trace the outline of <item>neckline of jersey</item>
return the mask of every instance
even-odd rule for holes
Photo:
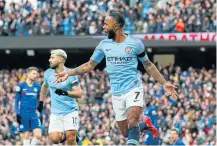
[[[112,41],[118,45],[122,44],[128,39],[129,35],[129,34],[124,33],[126,36],[127,34],[127,36],[124,41],[123,41],[120,43],[118,43],[114,41]]]
[[[67,67],[65,66],[64,65],[64,70],[61,72],[66,71],[67,71]],[[53,69],[54,73],[56,73],[56,71],[57,70]]]
[[[29,85],[26,80],[26,83],[28,87],[33,87],[34,83],[33,81],[32,85]]]

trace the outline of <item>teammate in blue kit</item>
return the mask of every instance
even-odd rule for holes
[[[151,104],[151,96],[147,96],[145,100],[146,107],[144,111],[144,120],[143,120],[148,126],[152,126],[158,129],[159,129],[158,120],[158,112],[156,107],[155,106]],[[148,131],[145,131],[145,137],[143,143],[143,144],[148,145],[160,145],[160,140],[158,135],[158,137],[154,137],[152,133]]]
[[[103,29],[108,36],[108,38],[101,41],[96,48],[92,56],[88,62],[74,69],[56,74],[56,78],[55,83],[59,83],[65,81],[69,76],[78,75],[89,72],[95,68],[97,64],[101,62],[105,56],[106,62],[106,66],[110,81],[112,94],[112,102],[116,120],[119,127],[121,131],[123,136],[128,139],[127,142],[130,145],[139,145],[139,135],[141,131],[146,130],[150,131],[157,137],[159,133],[156,128],[150,127],[145,123],[143,122],[139,124],[139,117],[142,112],[144,103],[143,94],[142,80],[140,75],[137,69],[139,59],[143,64],[144,68],[163,86],[167,93],[172,95],[174,98],[177,96],[177,92],[175,90],[175,86],[167,82],[159,72],[155,65],[149,60],[144,47],[143,43],[139,40],[130,35],[125,34],[123,31],[125,21],[123,16],[119,12],[114,12],[105,18]]]
[[[38,73],[38,69],[34,67],[29,67],[27,70],[27,79],[26,81],[19,84],[16,88],[15,106],[15,110],[17,119],[18,124],[19,122],[20,132],[23,132],[24,137],[23,138],[23,145],[37,145],[42,135],[40,127],[41,127],[41,122],[36,112],[39,101],[41,86],[36,82],[34,81],[37,79]],[[31,141],[31,144],[30,141],[30,131],[33,131],[34,137]]]
[[[54,144],[63,143],[66,139],[66,143],[69,145],[76,145],[78,141],[76,142],[77,133],[79,126],[79,121],[78,112],[79,108],[77,103],[75,99],[80,98],[84,95],[83,94],[82,90],[79,84],[79,81],[77,76],[72,76],[70,77],[65,81],[61,83],[55,85],[53,84],[55,80],[55,74],[60,72],[63,71],[68,71],[69,69],[64,66],[65,62],[67,58],[67,55],[65,51],[60,49],[55,50],[51,51],[51,55],[49,60],[50,66],[50,68],[45,71],[44,76],[44,82],[41,89],[40,99],[40,103],[39,108],[41,109],[43,108],[43,104],[46,97],[46,93],[50,90],[51,102],[51,112],[49,124],[49,138],[53,143]]]

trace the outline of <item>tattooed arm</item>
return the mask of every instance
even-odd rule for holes
[[[69,71],[61,72],[57,74],[56,75],[56,81],[55,79],[54,84],[65,81],[69,76],[78,75],[79,75],[89,72],[94,69],[97,65],[99,63],[92,61],[94,60],[89,60],[87,63],[83,64],[76,68]]]
[[[178,95],[175,89],[176,87],[177,89],[177,87],[170,83],[168,83],[160,73],[159,71],[153,63],[149,60],[145,50],[144,47],[143,43],[141,42],[137,44],[138,46],[137,45],[138,50],[137,55],[139,59],[142,63],[147,72],[157,81],[163,86],[165,91],[166,91],[167,95],[171,95],[173,98],[177,98]]]
[[[149,60],[146,60],[143,64],[144,67],[149,74],[153,77],[162,85],[163,85],[164,88],[167,94],[168,95],[172,95],[170,96],[176,99],[178,96],[178,94],[175,89],[176,87],[177,89],[177,87],[167,82],[164,78],[160,73],[155,65],[148,59]]]
[[[56,81],[55,79],[54,84],[65,81],[69,76],[78,75],[79,75],[89,72],[95,68],[98,63],[100,63],[105,56],[105,55],[102,48],[103,48],[103,41],[101,41],[96,48],[93,54],[88,62],[76,68],[71,70],[72,71],[63,72],[59,72],[61,73],[56,74]]]
[[[144,62],[143,65],[146,70],[151,76],[155,78],[156,82],[157,81],[162,85],[164,85],[166,82],[167,84],[167,82],[161,74],[155,65],[149,60],[148,60]]]
[[[80,75],[91,71],[92,70],[96,67],[98,63],[91,60],[87,61],[89,62],[83,64],[76,68],[69,71],[62,72],[57,74],[57,77],[59,77],[67,75],[67,77],[70,76],[76,75]],[[64,80],[66,79],[65,77]]]
[[[89,72],[94,69],[97,65],[98,63],[91,60],[87,61],[89,62],[83,64],[76,68],[69,71],[68,72],[69,76],[78,75],[79,75]]]

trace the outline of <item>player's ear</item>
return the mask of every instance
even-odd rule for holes
[[[61,57],[58,57],[57,59],[60,64],[62,61]]]
[[[61,57],[61,62],[65,63],[64,62],[64,59],[62,58]]]
[[[117,25],[116,23],[113,28],[115,29],[113,30],[117,30],[119,27],[118,23]]]

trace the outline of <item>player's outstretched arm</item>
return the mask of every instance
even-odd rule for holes
[[[94,60],[89,60],[87,63],[83,64],[76,68],[69,71],[63,72],[56,74],[56,81],[55,79],[54,84],[65,81],[68,77],[69,76],[79,75],[89,72],[94,69],[97,65],[99,63],[92,61]]]
[[[177,87],[167,82],[161,74],[155,65],[148,59],[149,60],[146,60],[143,64],[144,67],[149,74],[153,77],[154,77],[156,81],[157,81],[162,85],[163,85],[165,90],[168,95],[172,95],[172,97],[177,98],[178,95],[176,91],[175,92],[175,88],[177,88]]]
[[[70,76],[83,74],[89,72],[94,69],[97,65],[99,63],[92,61],[94,60],[89,60],[87,63],[83,64],[76,68],[70,71],[69,76],[70,74]]]
[[[151,76],[155,78],[156,82],[157,81],[162,85],[164,85],[166,82],[167,84],[167,82],[161,74],[155,65],[148,59],[148,60],[143,63],[143,65],[146,70]]]

